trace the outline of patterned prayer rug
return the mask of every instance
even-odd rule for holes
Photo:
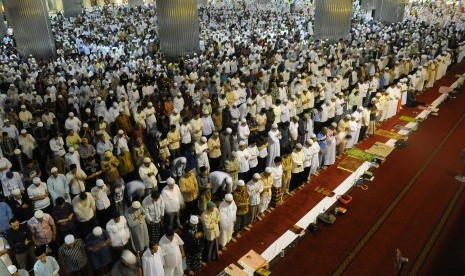
[[[385,158],[393,151],[395,147],[390,146],[383,143],[377,142],[371,147],[371,148],[367,150],[367,152],[373,154],[373,155]]]
[[[347,156],[345,159],[338,164],[338,168],[352,173],[354,172],[366,161],[352,156]]]
[[[361,159],[365,161],[373,161],[373,160],[375,156],[365,151],[355,147],[353,147],[351,148],[346,150],[346,154],[353,157]]]
[[[384,137],[391,139],[399,140],[399,139],[403,138],[403,135],[398,134],[398,133],[382,129],[377,129],[375,133],[375,135],[381,136]]]

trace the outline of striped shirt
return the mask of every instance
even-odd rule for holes
[[[86,248],[84,242],[80,239],[76,239],[74,245],[72,247],[65,244],[60,247],[58,253],[60,259],[66,266],[68,272],[74,272],[79,270],[86,266],[87,262],[87,257],[85,249]]]

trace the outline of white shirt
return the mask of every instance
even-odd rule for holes
[[[182,261],[182,257],[180,249],[180,245],[184,245],[184,243],[180,237],[175,233],[173,238],[171,242],[166,236],[162,237],[159,242],[163,256],[163,260],[165,265],[165,268],[173,268],[177,267],[180,262]]]
[[[113,247],[120,247],[126,245],[130,237],[130,231],[126,220],[124,216],[120,216],[119,222],[117,224],[113,219],[109,221],[106,225],[106,229],[110,237],[111,241]]]
[[[165,205],[162,197],[160,197],[156,202],[152,199],[151,195],[147,195],[142,202],[142,206],[146,209],[147,213],[146,219],[150,222],[156,223],[160,223],[165,211]]]
[[[228,202],[224,201],[223,200],[220,204],[218,209],[220,213],[220,221],[219,225],[221,229],[229,229],[233,227],[236,220],[236,217],[237,207],[234,201],[233,202],[229,204]]]
[[[105,184],[101,189],[97,186],[96,186],[91,189],[91,193],[95,200],[96,207],[98,210],[102,210],[106,209],[110,207],[110,201],[107,195],[111,192]]]
[[[274,166],[272,167],[273,171],[273,176],[274,180],[273,185],[274,187],[278,188],[282,187],[282,178],[283,172],[282,165],[278,165],[280,166]]]
[[[254,182],[254,180],[250,180],[247,184],[247,190],[249,194],[249,204],[250,206],[254,206],[259,205],[260,201],[260,195],[263,190],[263,185],[261,181]]]
[[[184,200],[178,185],[174,185],[174,186],[171,190],[168,184],[162,191],[161,195],[165,204],[165,214],[168,213],[179,212],[181,205],[185,204],[184,203]]]
[[[157,181],[156,176],[158,173],[158,171],[156,167],[153,163],[150,163],[149,167],[146,167],[144,163],[139,169],[139,174],[144,184],[147,189],[151,189],[157,186]],[[153,173],[153,175],[149,176],[148,175],[149,173]]]
[[[46,184],[42,182],[37,186],[34,184],[30,185],[27,189],[28,197],[32,200],[33,200],[34,210],[39,210],[48,207],[50,204],[50,199],[48,196],[43,199],[38,200],[34,201],[34,199],[35,199],[44,195],[48,193],[48,190]]]

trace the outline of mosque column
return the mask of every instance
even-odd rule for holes
[[[47,58],[54,57],[56,54],[55,43],[50,23],[50,20],[47,9],[46,0],[3,0],[3,3],[8,15],[9,23],[13,30],[13,34],[20,54],[25,56],[32,55],[37,58]]]
[[[402,22],[405,10],[405,0],[375,0],[375,7],[374,20],[389,23],[393,23]]]
[[[199,26],[198,17],[197,0],[157,0],[157,11],[160,46],[160,50],[164,53],[166,58],[172,61],[176,60],[178,56],[190,55],[200,50],[199,37]]]
[[[336,42],[340,39],[344,39],[349,38],[350,32],[351,19],[353,8],[352,1],[342,0],[315,0],[315,11],[314,34],[315,39],[327,39],[331,42]]]
[[[3,37],[7,34],[7,29],[3,15],[4,14],[0,14],[0,40],[4,38]],[[1,1],[0,3],[0,8],[1,6]]]
[[[144,1],[142,0],[128,0],[128,5],[134,7],[140,6],[144,4]]]
[[[81,13],[84,5],[82,0],[62,0],[63,8],[63,12],[65,17],[75,17]]]

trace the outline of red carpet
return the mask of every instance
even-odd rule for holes
[[[461,108],[465,102],[465,96],[461,95],[454,102],[447,102],[440,106],[440,118],[430,118],[421,125],[418,132],[409,136],[409,148],[394,151],[383,165],[375,173],[376,180],[370,184],[369,191],[355,190],[350,194],[355,198],[348,208],[348,212],[344,217],[340,217],[334,226],[325,228],[315,237],[308,237],[271,270],[280,276],[284,273],[303,275],[327,275],[335,271],[387,207],[423,164],[463,112]],[[461,125],[457,129],[457,134],[450,137],[450,142],[445,144],[439,155],[431,163],[424,176],[418,178],[416,184],[388,218],[399,218],[392,221],[386,220],[382,226],[343,274],[371,275],[376,274],[393,274],[392,255],[396,247],[401,248],[410,259],[414,261],[412,252],[418,253],[421,249],[439,216],[443,206],[448,202],[456,188],[456,183],[451,187],[438,186],[438,180],[433,178],[439,171],[443,171],[447,168],[454,170],[453,164],[457,165],[457,151],[453,152],[448,149],[448,144],[461,146],[456,140],[465,129]],[[454,81],[457,70],[452,70],[446,77],[437,84],[436,89],[441,85],[448,85]],[[424,96],[425,101],[429,102],[439,95],[431,91],[427,91]],[[438,166],[445,157],[450,163]],[[451,182],[452,177],[446,173],[445,180]]]
[[[318,275],[329,274],[334,271],[350,252],[399,192],[427,159],[461,114],[462,110],[456,107],[465,104],[465,97],[461,95],[453,102],[448,102],[442,105],[439,118],[431,118],[421,125],[418,132],[410,135],[408,148],[394,151],[380,169],[375,172],[376,181],[369,184],[371,188],[367,191],[356,189],[351,194],[355,199],[348,207],[348,213],[343,217],[339,217],[335,225],[331,227],[321,226],[322,230],[315,236],[309,236],[305,239],[281,261],[272,268],[272,274],[277,275]],[[313,187],[317,184],[332,190],[347,177],[348,173],[338,169],[336,163],[318,177],[312,179],[312,183],[292,197],[287,199],[284,205],[278,208],[270,214],[261,222],[255,224],[251,232],[245,232],[236,244],[231,243],[218,261],[209,264],[198,275],[216,275],[229,264],[235,262],[251,248],[260,253],[294,224],[316,204],[324,197],[313,191]],[[425,92],[421,99],[429,103],[440,95],[436,92],[440,85],[450,85],[455,79],[455,74],[463,70],[454,69],[437,84],[434,91],[430,90]],[[392,271],[387,268],[380,269],[376,262],[382,255],[370,253],[368,260],[363,249],[360,255],[364,255],[365,266],[372,265],[374,270],[367,272]],[[420,222],[416,225],[410,216],[403,216],[411,220],[405,225],[396,225],[397,231],[408,234],[410,230],[406,232],[407,227],[425,227],[427,223]],[[360,148],[368,148],[376,141],[386,142],[386,138],[375,136],[361,143]],[[389,130],[396,124],[407,124],[396,119],[392,119],[382,125],[383,129]],[[450,195],[449,189],[442,189],[441,196],[437,201],[446,202]],[[436,213],[440,211],[436,204],[428,204],[424,207],[424,214],[437,208]],[[404,109],[400,115],[416,116],[417,109]],[[414,196],[425,192],[412,188],[411,192],[413,196],[412,200],[423,200]],[[384,255],[388,256],[393,249],[381,250]],[[405,242],[401,245],[394,245],[402,248],[406,247]],[[357,262],[357,266],[361,269],[364,265]],[[433,187],[433,196],[437,191],[437,187]],[[373,243],[367,244],[367,251]],[[347,273],[351,271],[352,266],[348,267]],[[353,272],[369,271],[364,269]],[[429,169],[433,175],[435,170]],[[451,155],[448,159],[453,162]],[[393,224],[388,220],[387,225]],[[430,192],[425,195],[431,197]],[[375,235],[372,240],[379,236]],[[431,225],[429,229],[435,226]]]

